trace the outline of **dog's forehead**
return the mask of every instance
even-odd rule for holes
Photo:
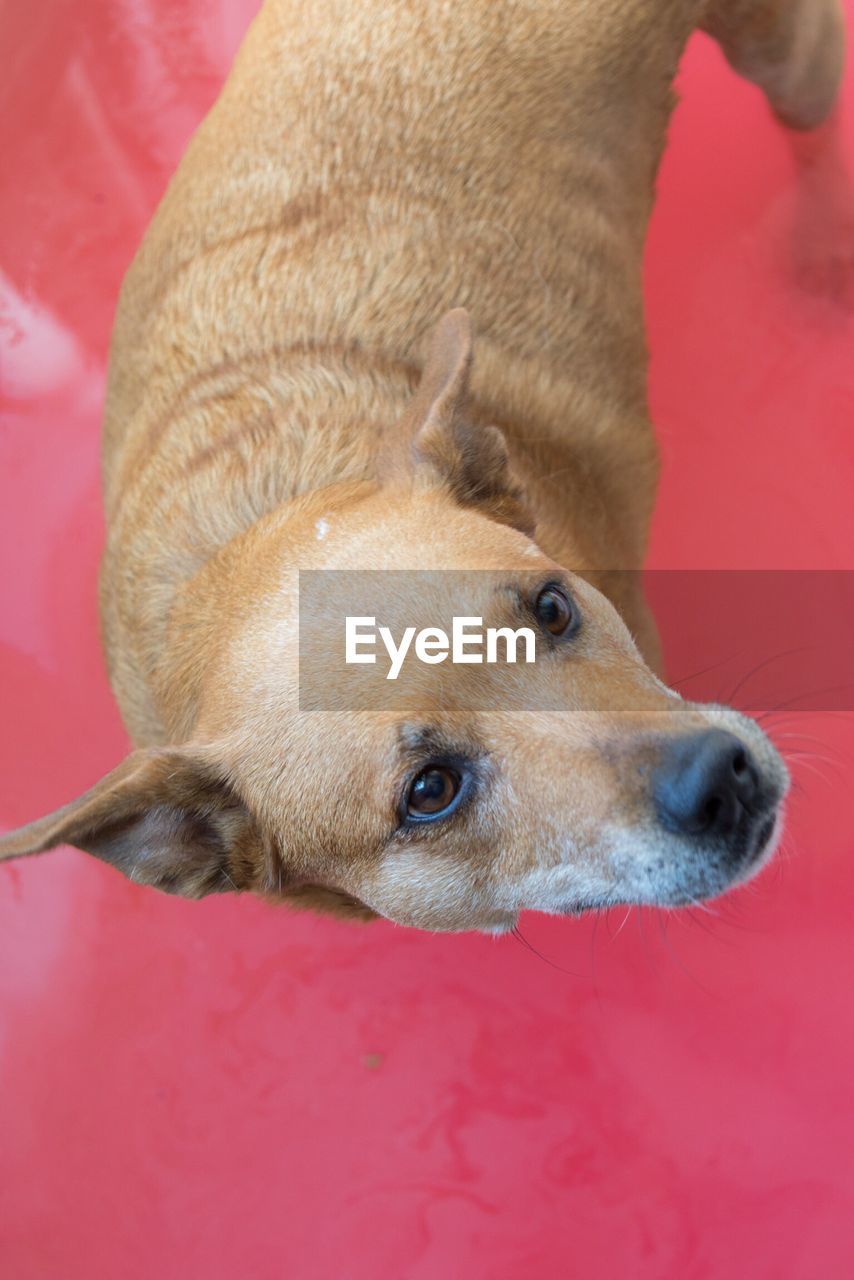
[[[415,698],[418,716],[429,721],[444,701],[477,709],[506,705],[518,709],[562,699],[563,685],[580,679],[613,685],[653,682],[619,616],[604,596],[578,576],[560,569],[544,555],[539,568],[533,557],[522,556],[515,566],[466,569],[313,570],[307,574],[284,571],[280,590],[275,581],[249,608],[246,624],[234,630],[229,643],[228,682],[217,691],[220,720],[252,722],[268,733],[271,708],[275,707],[277,723],[304,708],[317,710],[403,707],[407,696]],[[445,661],[440,668],[417,660],[419,649],[412,636],[453,636],[455,619],[471,625],[478,636],[490,627],[528,628],[538,633],[531,605],[539,588],[559,579],[581,608],[582,630],[565,662],[543,660],[530,667],[524,662],[474,666]],[[347,666],[347,619],[368,628],[366,640],[373,666]],[[386,678],[389,659],[385,645],[401,646],[408,637],[407,658],[393,683]]]

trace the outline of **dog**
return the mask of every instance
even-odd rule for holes
[[[716,895],[756,873],[776,846],[789,779],[780,756],[755,722],[726,707],[685,702],[661,682],[656,632],[638,583],[656,485],[656,451],[648,409],[640,263],[679,57],[693,29],[704,27],[789,128],[811,129],[831,112],[842,70],[843,17],[837,0],[398,0],[330,0],[320,11],[293,0],[268,0],[246,38],[222,94],[193,139],[122,286],[109,363],[103,454],[107,541],[100,584],[103,633],[111,682],[136,749],[85,795],[0,841],[4,859],[70,843],[110,863],[134,881],[190,897],[235,890],[360,920],[381,917],[420,929],[508,931],[523,909],[570,914],[621,903],[679,905]],[[409,681],[407,704],[355,710],[345,705],[340,665],[329,659],[326,711],[306,710],[300,700],[300,573],[395,571],[386,618],[395,634],[432,601],[444,619],[453,606],[498,628],[530,627],[545,656],[525,670],[422,666]],[[464,598],[418,584],[453,571]],[[313,634],[338,644],[321,604]]]

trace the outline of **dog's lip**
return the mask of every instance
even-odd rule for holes
[[[577,916],[593,910],[604,910],[613,905],[620,905],[604,897],[590,897],[586,898],[580,898],[564,904],[557,908],[557,913],[566,916]]]
[[[781,803],[776,803],[771,806],[759,821],[749,846],[747,856],[745,860],[745,869],[751,872],[767,855],[771,846],[776,843],[776,838],[781,828],[783,811]]]
[[[745,842],[744,850],[733,878],[713,895],[731,889],[754,874],[768,852],[781,828],[783,819],[783,807],[781,799],[776,797],[759,813],[744,815],[753,826],[753,830],[745,832],[742,837]],[[558,909],[559,914],[566,916],[579,916],[589,911],[606,910],[612,907],[630,905],[685,906],[695,903],[695,897],[689,895],[683,898],[674,897],[659,901],[640,901],[630,897],[625,899],[618,895],[610,897],[595,897],[579,898],[569,903],[563,903]]]
[[[775,827],[777,814],[775,809],[766,816],[761,822],[755,837],[753,856],[757,857],[765,850],[771,837]]]
[[[776,830],[782,813],[784,796],[780,790],[769,786],[763,790],[756,806],[745,812],[746,823],[744,828],[747,844],[748,861],[752,861],[764,853]]]
[[[782,828],[784,811],[781,800],[777,799],[764,809],[763,814],[755,816],[755,826],[750,835],[733,884],[738,884],[752,877],[772,855]]]

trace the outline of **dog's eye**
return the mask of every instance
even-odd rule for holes
[[[535,611],[538,621],[544,630],[555,636],[561,636],[568,630],[575,620],[575,613],[572,605],[567,597],[559,587],[549,586],[540,592],[535,604]]]
[[[406,810],[409,817],[417,819],[431,819],[440,816],[452,806],[460,791],[461,783],[460,775],[454,770],[446,766],[431,765],[416,776],[409,787],[406,798]]]

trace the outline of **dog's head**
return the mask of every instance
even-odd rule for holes
[[[69,842],[115,865],[134,880],[188,896],[242,889],[320,909],[438,930],[508,930],[525,908],[564,914],[619,903],[682,904],[714,896],[754,874],[774,850],[788,779],[778,754],[755,722],[725,707],[687,703],[665,687],[644,662],[625,624],[604,595],[545,555],[534,540],[522,497],[513,487],[501,432],[469,424],[463,410],[471,347],[464,315],[451,313],[438,329],[419,390],[403,428],[382,443],[380,484],[333,495],[314,495],[254,535],[249,558],[237,554],[223,572],[226,604],[200,673],[190,741],[181,746],[139,749],[88,793],[51,816],[0,840],[0,856],[16,856]],[[312,595],[310,667],[319,706],[305,706],[305,670],[300,674],[299,579],[293,565],[343,574],[393,569],[381,620],[398,642],[408,627],[429,633],[401,685],[388,688],[385,668],[370,668],[376,703],[352,704],[343,666],[344,624],[338,596]],[[494,655],[516,630],[534,636],[535,660],[481,664],[437,660],[437,632],[452,633],[454,617],[479,618],[484,632],[500,633]]]

